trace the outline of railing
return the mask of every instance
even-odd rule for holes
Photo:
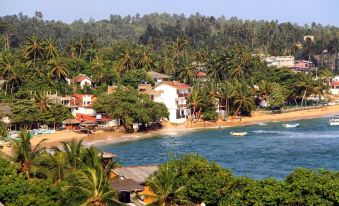
[[[178,97],[188,97],[190,95],[188,93],[182,94],[180,94],[179,92]]]

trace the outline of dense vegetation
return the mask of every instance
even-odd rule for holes
[[[308,169],[297,169],[283,180],[277,180],[272,178],[257,180],[246,177],[239,177],[232,175],[231,171],[220,167],[217,163],[209,162],[201,156],[195,155],[185,155],[179,158],[171,157],[169,161],[160,166],[159,171],[155,176],[151,177],[147,183],[156,192],[152,196],[156,201],[153,205],[189,205],[203,202],[209,205],[338,205],[339,199],[339,172],[324,170],[313,171]],[[21,142],[16,144],[15,157],[13,162],[0,158],[0,201],[6,205],[79,205],[83,203],[90,206],[99,205],[119,205],[116,194],[108,185],[107,174],[108,169],[116,166],[116,163],[108,165],[103,164],[100,156],[94,147],[86,148],[82,147],[80,142],[73,141],[63,144],[64,152],[58,150],[53,154],[46,153],[40,145],[31,150],[27,133],[23,132],[21,136]]]
[[[47,91],[65,95],[73,93],[91,93],[100,96],[106,92],[108,85],[119,85],[137,88],[138,84],[146,82],[154,83],[145,73],[152,70],[170,75],[174,79],[194,86],[194,91],[190,98],[190,104],[194,118],[202,118],[206,120],[215,120],[219,117],[214,111],[218,108],[226,111],[225,115],[241,114],[248,115],[263,100],[269,100],[271,108],[278,108],[288,105],[307,105],[307,97],[311,95],[318,97],[325,95],[328,88],[324,82],[328,82],[333,72],[327,68],[333,67],[338,48],[338,28],[316,24],[300,26],[294,24],[262,21],[244,21],[233,18],[229,19],[208,17],[196,15],[187,18],[183,16],[162,14],[128,17],[111,16],[109,20],[83,22],[81,20],[68,24],[60,22],[43,20],[42,14],[38,11],[34,17],[28,17],[21,14],[17,15],[0,17],[1,48],[0,53],[0,75],[5,81],[0,92],[1,101],[15,104],[14,110],[33,115],[15,115],[15,121],[23,125],[56,123],[63,120],[59,118],[53,119],[53,111],[44,113],[47,104],[45,95]],[[319,79],[315,79],[313,74],[295,73],[287,68],[267,67],[256,54],[262,53],[277,55],[294,55],[298,58],[314,60],[319,68],[318,73]],[[75,85],[68,85],[65,79],[74,77],[80,73],[93,77],[94,87],[81,89]],[[209,82],[198,81],[195,77],[196,71],[204,71],[208,73]],[[302,39],[305,34],[315,35],[315,41]],[[143,119],[142,115],[132,119]],[[34,100],[39,109],[33,105]]]
[[[103,161],[97,149],[93,147],[86,148],[81,145],[81,141],[74,141],[63,143],[63,152],[56,147],[53,154],[47,153],[44,147],[39,144],[33,148],[30,143],[30,137],[26,131],[22,131],[20,135],[20,141],[14,143],[14,157],[7,160],[0,158],[0,202],[6,205],[79,205],[117,205],[115,202],[116,192],[109,188],[107,175],[110,168],[116,166],[116,161],[108,164]]]

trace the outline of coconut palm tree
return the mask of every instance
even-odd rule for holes
[[[307,74],[301,74],[297,80],[294,85],[298,88],[299,88],[300,94],[302,99],[301,102],[301,106],[305,105],[304,104],[304,101],[307,96],[313,92],[314,86],[314,82],[312,76]]]
[[[53,179],[54,182],[60,182],[65,179],[67,172],[67,171],[70,167],[68,160],[67,162],[67,157],[65,152],[61,152],[59,151],[52,154],[47,153],[42,153],[36,162],[36,164],[37,164],[46,168],[48,170],[46,171],[45,172],[46,176],[48,176]]]
[[[53,59],[48,62],[49,68],[49,77],[55,78],[59,79],[59,80],[68,76],[69,74],[69,68],[68,68],[66,63],[64,59],[58,58],[54,58],[56,59]]]
[[[51,39],[44,40],[43,44],[45,56],[48,59],[53,59],[59,56],[60,52],[58,47],[57,45],[57,41],[54,40],[50,38]]]
[[[191,94],[188,99],[189,103],[193,110],[192,115],[193,113],[193,118],[197,118],[197,108],[199,108],[203,100],[201,96],[200,89],[198,88],[194,88]]]
[[[66,192],[72,192],[76,195],[70,197],[71,199],[80,197],[83,201],[81,205],[84,206],[107,206],[111,203],[117,203],[116,196],[116,192],[109,188],[108,180],[109,181],[107,177],[103,168],[102,167],[94,168],[89,167],[82,163],[82,170],[78,170],[74,172],[74,175],[71,175],[68,179],[69,186],[65,187]]]
[[[220,97],[224,99],[225,103],[224,107],[225,109],[225,118],[228,115],[229,111],[229,101],[234,95],[234,87],[231,83],[226,81],[221,84],[220,91]]]
[[[245,85],[238,85],[234,92],[234,104],[238,106],[236,111],[235,114],[238,114],[241,109],[245,109],[248,111],[250,111],[254,106],[254,101],[251,92],[250,88]]]
[[[82,139],[78,141],[74,139],[72,141],[68,142],[62,142],[63,150],[65,151],[67,159],[70,164],[72,168],[76,169],[81,167],[81,165],[79,165],[79,160],[83,159],[82,158]],[[62,151],[58,148],[53,148],[57,151]]]
[[[192,82],[194,77],[195,77],[195,73],[194,71],[195,67],[193,66],[191,61],[190,60],[188,56],[184,56],[182,60],[181,69],[179,71],[178,75],[178,79],[184,82],[185,83],[190,83]]]
[[[26,129],[23,129],[19,135],[20,141],[16,141],[14,144],[14,155],[15,159],[19,164],[20,162],[20,169],[21,173],[25,174],[28,178],[30,177],[30,173],[33,166],[33,161],[38,157],[41,152],[45,150],[46,149],[40,145],[46,140],[42,140],[34,147],[32,147],[30,140],[30,136]]]
[[[25,48],[25,52],[27,57],[31,60],[33,61],[33,67],[35,67],[36,63],[36,59],[43,56],[44,49],[43,45],[44,43],[43,39],[41,39],[35,34],[32,35],[32,36],[28,38],[24,48]]]
[[[40,92],[37,92],[33,94],[33,99],[37,106],[38,106],[40,113],[46,112],[49,108],[50,101],[46,95],[44,93]]]
[[[189,205],[193,204],[189,201],[181,198],[185,188],[184,186],[177,186],[175,181],[178,176],[178,172],[176,168],[170,167],[169,164],[166,164],[160,168],[158,173],[150,179],[147,183],[155,194],[153,195],[146,195],[146,196],[155,200],[154,204],[152,205],[168,206]]]

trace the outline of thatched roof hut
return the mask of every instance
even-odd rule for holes
[[[64,120],[62,123],[66,125],[74,125],[82,123],[81,122],[75,119],[73,119],[69,118],[69,119]]]

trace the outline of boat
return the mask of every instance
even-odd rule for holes
[[[294,123],[296,124],[283,124],[283,127],[288,128],[295,128],[299,126],[299,123]]]
[[[334,116],[329,119],[329,123],[328,121],[329,126],[339,126],[339,115],[336,115]]]
[[[242,137],[248,134],[247,132],[230,132],[230,135],[240,137]]]

